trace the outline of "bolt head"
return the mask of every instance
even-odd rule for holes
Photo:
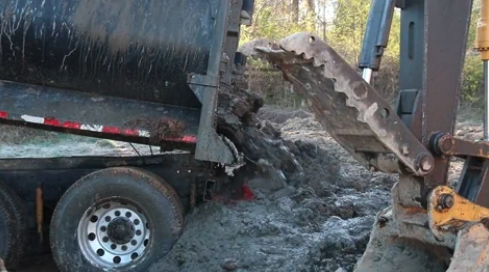
[[[353,88],[354,98],[359,101],[364,99],[368,96],[368,92],[370,87],[370,85],[363,80],[352,83],[354,84],[353,85]]]
[[[442,140],[442,144],[441,146],[443,151],[446,151],[444,152],[451,150],[452,146],[453,148],[453,143],[451,139],[449,139],[443,138]]]
[[[448,209],[452,208],[454,205],[454,196],[450,194],[445,194],[441,196],[440,200],[440,204],[443,208]]]
[[[426,172],[431,171],[434,166],[434,162],[432,158],[428,156],[424,155],[419,161],[419,166],[421,170]]]
[[[404,155],[408,155],[409,153],[409,149],[407,145],[403,145],[401,148],[401,153]]]

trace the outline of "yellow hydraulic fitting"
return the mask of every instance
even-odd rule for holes
[[[477,24],[476,41],[476,49],[480,51],[482,60],[489,61],[489,25],[488,27],[489,19],[489,0],[481,0],[481,7],[480,18]]]

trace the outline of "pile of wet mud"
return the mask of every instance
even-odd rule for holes
[[[210,202],[200,205],[188,215],[185,231],[169,255],[154,265],[150,271],[286,271],[352,271],[357,260],[362,254],[367,244],[376,213],[389,205],[391,187],[395,181],[395,177],[379,173],[370,173],[359,165],[310,117],[304,118],[296,117],[280,124],[268,123],[277,131],[301,168],[301,174],[283,182],[270,181],[260,178],[249,180],[248,184],[254,193],[254,201],[238,201],[230,203]]]
[[[293,151],[295,147],[281,137],[281,132],[270,121],[261,119],[259,115],[263,111],[264,100],[259,94],[252,91],[248,88],[248,82],[244,74],[244,67],[236,65],[232,68],[233,73],[227,80],[222,79],[218,95],[217,120],[217,129],[218,133],[232,142],[239,155],[239,166],[231,173],[226,173],[235,177],[241,182],[245,180],[253,180],[257,183],[264,183],[271,187],[279,188],[303,175],[303,169]]]
[[[149,272],[197,271],[282,271],[286,272],[299,271],[309,272],[316,271],[336,272],[353,271],[356,262],[361,256],[367,244],[376,213],[390,204],[390,188],[396,180],[396,176],[369,172],[360,165],[337,143],[328,134],[312,117],[295,117],[280,123],[261,120],[262,128],[268,127],[267,133],[280,140],[281,146],[286,146],[300,167],[302,174],[278,182],[259,178],[252,179],[247,182],[254,194],[254,201],[238,201],[229,203],[209,202],[200,205],[187,216],[186,228],[181,238],[168,256],[153,265]],[[456,135],[463,138],[478,138],[481,131],[480,123],[468,125],[464,123],[456,130]],[[88,148],[90,144],[110,153],[116,150],[120,151],[131,147],[108,141],[86,142]],[[267,116],[259,110],[256,115]],[[455,169],[453,173],[458,174],[459,170]]]
[[[286,271],[351,271],[367,245],[375,214],[389,203],[389,190],[396,178],[384,174],[368,172],[334,141],[320,125],[307,115],[303,117],[293,116],[280,124],[259,118],[255,115],[267,116],[266,109],[252,111],[252,102],[245,107],[249,111],[238,120],[234,119],[236,127],[234,134],[244,138],[236,143],[247,156],[246,161],[252,168],[275,173],[271,178],[262,172],[246,181],[254,194],[253,201],[208,202],[198,206],[187,217],[186,227],[181,238],[168,256],[156,263],[150,271],[193,271]],[[10,149],[18,155],[40,154],[54,149],[61,150],[66,154],[133,155],[132,147],[125,143],[93,139],[73,145],[71,136],[48,143],[41,143],[37,140],[28,144],[22,143],[23,151],[10,145],[0,148],[4,152]],[[281,120],[280,111],[275,110],[271,120]],[[149,152],[148,147],[136,145],[142,154]],[[233,114],[234,107],[220,110]],[[257,122],[248,122],[247,117]]]

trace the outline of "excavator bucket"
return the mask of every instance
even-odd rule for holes
[[[451,272],[462,272],[469,271],[478,272],[489,271],[489,264],[488,259],[489,253],[488,249],[489,233],[484,225],[480,223],[476,224],[471,224],[458,231],[454,248],[448,245],[438,245],[429,239],[430,234],[429,230],[417,232],[406,233],[412,231],[407,224],[403,223],[403,229],[395,220],[391,221],[383,213],[382,220],[375,223],[367,248],[362,257],[357,264],[355,272],[374,272],[378,271],[413,272],[425,271],[430,272],[446,271]]]
[[[330,135],[367,168],[400,174],[399,182],[392,188],[392,202],[390,207],[378,214],[366,251],[357,264],[355,272],[390,271],[394,272],[481,271],[489,271],[489,231],[476,214],[485,214],[486,209],[475,205],[457,195],[447,187],[441,187],[430,196],[428,207],[422,207],[419,201],[414,200],[422,198],[420,179],[434,168],[433,157],[426,147],[417,140],[395,113],[388,103],[332,48],[314,34],[303,32],[286,37],[277,43],[261,40],[243,45],[240,51],[245,55],[264,60],[282,71],[285,79],[294,85],[294,89],[306,99],[316,119]],[[455,201],[452,206],[444,208],[439,205],[440,191],[444,197],[449,194]],[[473,211],[472,218],[467,217],[468,210]]]
[[[437,271],[460,272],[470,271],[475,272],[489,271],[489,232],[485,224],[477,221],[469,222],[462,220],[457,220],[458,216],[449,213],[457,213],[463,217],[475,211],[474,216],[481,218],[486,217],[487,209],[476,205],[454,194],[456,199],[451,211],[430,205],[428,211],[402,207],[399,203],[399,197],[403,192],[399,191],[399,183],[394,186],[393,192],[392,206],[379,213],[371,234],[370,240],[364,254],[357,264],[355,272],[391,271],[400,272],[415,272],[422,271],[433,272]],[[452,190],[442,186],[432,192],[431,200],[436,201],[440,198],[435,195],[437,190]],[[435,222],[440,216],[449,219],[440,225]]]

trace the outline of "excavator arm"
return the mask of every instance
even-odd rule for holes
[[[472,142],[452,137],[460,90],[460,81],[472,8],[472,0],[407,0],[401,1],[373,0],[362,55],[359,62],[362,75],[347,63],[336,51],[314,34],[304,32],[294,34],[268,46],[245,45],[243,51],[254,57],[264,59],[283,72],[284,76],[307,101],[316,118],[335,140],[353,155],[359,162],[372,171],[380,171],[399,174],[399,181],[392,190],[392,206],[379,213],[366,252],[359,262],[356,271],[362,272],[379,271],[488,271],[489,267],[489,193],[489,180],[489,146],[486,141]],[[401,7],[401,43],[400,94],[395,110],[369,83],[372,73],[379,69],[381,57],[386,46],[394,5]],[[447,179],[449,160],[453,156],[465,159],[465,166],[457,189],[450,188]],[[483,17],[479,24],[478,34],[479,46],[484,60],[489,48],[486,44],[489,33]],[[483,0],[483,15],[489,13],[489,1]]]

